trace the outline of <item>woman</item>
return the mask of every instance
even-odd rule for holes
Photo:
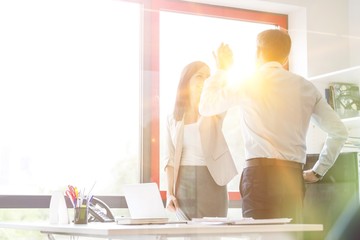
[[[205,63],[198,61],[188,64],[183,70],[178,87],[175,105],[173,113],[168,117],[165,153],[165,169],[167,176],[168,189],[167,190],[167,208],[171,211],[175,211],[178,218],[182,220],[205,217],[226,217],[228,208],[228,196],[226,184],[237,174],[236,168],[222,132],[222,124],[225,114],[209,117],[203,117],[199,115],[198,106],[204,81],[210,76],[210,69]]]

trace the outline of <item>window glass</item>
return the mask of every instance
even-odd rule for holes
[[[216,66],[212,54],[222,42],[230,45],[234,53],[234,66],[231,73],[234,81],[240,80],[234,76],[244,77],[252,72],[255,68],[256,46],[256,35],[263,30],[276,27],[272,25],[210,17],[192,15],[188,14],[169,12],[160,12],[160,41],[161,45],[160,50],[160,130],[161,134],[160,151],[162,153],[164,146],[164,137],[166,118],[172,111],[174,106],[177,87],[182,69],[189,63],[193,61],[200,60],[206,62],[211,68],[213,74],[216,70]],[[243,144],[241,134],[237,120],[239,117],[239,113],[235,108],[228,112],[223,128],[224,133],[237,166],[238,170],[241,171],[244,161]],[[165,190],[166,178],[165,172],[163,171],[164,165],[161,163],[160,176],[162,189]],[[238,191],[239,175],[229,185],[229,191]]]
[[[4,194],[49,194],[52,190],[64,189],[69,183],[89,190],[95,182],[94,194],[120,194],[120,183],[138,182],[140,178],[139,128],[140,36],[140,4],[121,1],[101,0],[59,0],[55,1],[41,0],[13,0],[0,2],[0,192]]]

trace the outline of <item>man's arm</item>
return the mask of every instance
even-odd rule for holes
[[[348,132],[346,127],[337,114],[328,104],[324,98],[321,98],[315,107],[314,114],[313,118],[314,122],[317,126],[328,134],[324,145],[320,153],[319,158],[315,165],[313,166],[312,171],[322,176],[324,176],[326,173],[332,166],[340,153],[343,146],[348,137]]]
[[[199,105],[199,111],[200,115],[205,116],[211,116],[219,114],[227,111],[230,106],[228,97],[230,94],[230,89],[227,89],[227,72],[222,70],[218,70],[215,74],[205,81],[200,100]]]
[[[229,108],[233,105],[234,101],[234,95],[233,91],[227,83],[228,81],[228,77],[227,70],[232,66],[233,62],[233,56],[232,51],[228,45],[222,43],[219,47],[216,54],[213,53],[216,63],[218,71],[215,74],[205,81],[199,104],[199,113],[203,116],[211,116],[225,112]]]

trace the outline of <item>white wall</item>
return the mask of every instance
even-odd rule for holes
[[[317,0],[315,1],[310,1],[306,8],[307,8],[307,18],[308,22],[307,29],[308,51],[308,76],[314,76],[350,67],[350,54],[348,32],[348,6],[346,0]]]
[[[360,16],[359,12],[360,8],[360,1],[358,0],[349,0],[349,35],[350,47],[351,51],[350,52],[350,62],[351,66],[359,66],[360,64]]]

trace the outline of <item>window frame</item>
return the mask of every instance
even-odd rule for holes
[[[139,113],[141,121],[140,132],[140,144],[139,148],[141,159],[140,182],[155,182],[159,184],[160,178],[160,154],[159,99],[159,51],[160,47],[159,42],[160,11],[165,11],[228,19],[271,24],[276,25],[284,29],[288,29],[288,15],[229,7],[221,6],[177,0],[118,0],[122,1],[138,3],[142,5],[142,26],[140,30],[142,38],[142,46],[139,46],[143,52],[140,72],[142,77],[139,90],[141,96]],[[0,195],[0,208],[48,208],[50,199],[50,195]],[[108,203],[109,206],[115,208],[122,208],[126,207],[126,202],[123,196],[96,196]],[[237,192],[229,192],[230,207],[239,207],[240,194]],[[164,200],[167,192],[161,191],[161,194]],[[67,207],[71,207],[70,201]]]

